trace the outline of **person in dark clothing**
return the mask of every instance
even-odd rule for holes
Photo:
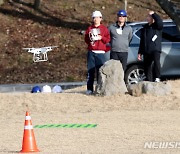
[[[138,54],[138,60],[142,60],[142,56],[143,54],[144,68],[144,69],[146,77],[147,80],[150,81],[160,82],[160,62],[161,46],[162,34],[163,24],[162,20],[158,14],[157,14],[153,11],[149,11],[147,18],[147,21],[148,23],[144,25],[145,26],[141,29],[140,44]],[[154,67],[152,70],[152,65],[154,62]]]

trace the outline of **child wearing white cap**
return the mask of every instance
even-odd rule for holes
[[[101,23],[102,19],[102,15],[100,11],[94,11],[92,14],[93,24],[87,28],[86,32],[85,33],[85,42],[86,42],[88,46],[87,61],[88,76],[87,83],[87,90],[86,94],[92,94],[94,90],[93,85],[94,84],[95,72],[96,70],[96,77],[98,81],[98,78],[99,68],[104,64],[106,60],[105,53],[107,51],[106,48],[106,44],[109,43],[110,39],[110,35],[108,30],[107,27],[102,24]]]

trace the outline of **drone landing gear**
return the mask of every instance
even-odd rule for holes
[[[47,53],[42,53],[38,54],[34,53],[33,56],[33,60],[34,62],[38,62],[47,61],[48,59]]]

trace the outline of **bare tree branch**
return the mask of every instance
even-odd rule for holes
[[[176,23],[179,30],[180,32],[180,4],[179,0],[156,0],[157,2],[161,7],[169,16],[173,21],[174,19],[175,24]]]

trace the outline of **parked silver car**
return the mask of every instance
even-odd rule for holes
[[[163,23],[162,44],[162,51],[160,60],[161,66],[161,77],[180,77],[180,34],[177,29],[177,27],[173,22],[172,20],[164,20]],[[133,37],[129,48],[128,61],[127,68],[125,72],[125,82],[128,84],[133,84],[145,80],[145,77],[143,65],[143,61],[138,61],[137,57],[140,41],[141,28],[147,22],[139,22],[137,23],[129,23],[129,24],[133,29]]]

